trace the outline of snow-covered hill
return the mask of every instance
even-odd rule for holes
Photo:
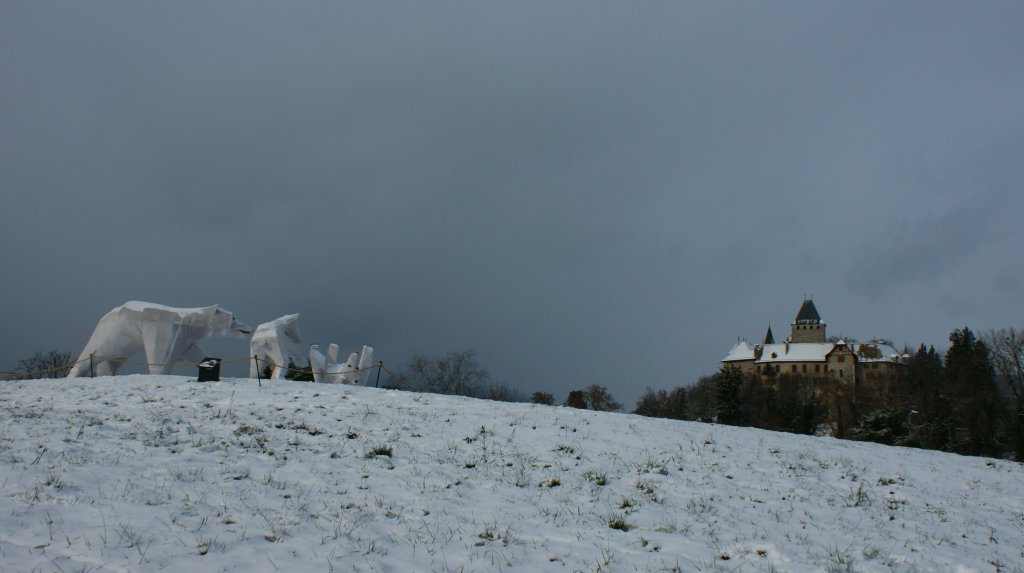
[[[719,426],[568,409],[342,386],[232,379],[200,384],[183,377],[139,375],[112,378],[0,382],[0,569],[7,571],[524,571],[1021,571],[1024,566],[1024,466],[1011,462]]]

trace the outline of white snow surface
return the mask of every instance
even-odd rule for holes
[[[607,571],[1020,571],[1024,565],[1024,467],[1013,462],[757,430],[527,404],[514,404],[350,386],[232,379],[204,384],[179,376],[137,375],[88,379],[0,382],[0,569],[4,571],[460,571],[464,572]]]

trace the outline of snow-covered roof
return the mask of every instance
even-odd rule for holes
[[[900,352],[891,345],[879,342],[859,343],[851,344],[841,340],[835,343],[830,342],[818,343],[784,343],[763,345],[760,357],[756,359],[757,364],[784,362],[825,362],[829,353],[837,346],[847,346],[855,354],[859,362],[902,362],[903,358]],[[755,348],[750,346],[747,341],[740,339],[730,350],[722,362],[731,362],[755,360]],[[877,356],[871,348],[877,348]]]
[[[723,362],[750,360],[754,360],[754,351],[745,340],[739,340],[723,360]]]
[[[826,356],[834,347],[834,343],[805,343],[773,344],[765,345],[760,358],[756,363],[789,362],[806,362],[825,361]]]
[[[865,362],[900,362],[902,355],[891,345],[875,342],[860,344],[848,344],[843,341],[835,343],[828,342],[822,343],[803,343],[775,344],[765,345],[757,364],[781,362],[824,362],[829,354],[836,346],[845,345],[857,356],[858,361]],[[872,346],[877,348],[877,356],[867,348]],[[869,359],[864,354],[873,355]]]
[[[865,362],[902,362],[902,354],[894,347],[888,344],[877,342],[869,342],[871,343],[859,344],[854,345],[854,351],[858,356],[859,360]],[[867,358],[862,355],[866,345],[872,345],[877,347],[878,352],[878,357]]]

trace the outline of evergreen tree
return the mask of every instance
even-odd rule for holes
[[[738,366],[726,364],[722,366],[720,370],[714,377],[714,400],[715,420],[719,423],[737,425],[743,422],[742,394],[744,379],[742,371]]]
[[[922,344],[908,362],[905,375],[905,382],[907,397],[909,434],[905,444],[930,449],[948,449],[953,424],[951,400],[944,392],[945,379],[943,358],[932,346],[926,347]]]
[[[687,419],[687,389],[683,387],[677,387],[667,394],[667,399],[665,417],[673,419],[683,420]]]
[[[789,374],[781,374],[775,382],[776,408],[780,426],[775,429],[796,433],[807,434],[813,434],[824,419],[825,409],[815,392],[813,381],[805,377]]]
[[[687,392],[687,401],[686,405],[688,414],[686,419],[707,422],[713,421],[716,414],[714,404],[714,376],[702,376]]]
[[[951,347],[947,353],[944,366],[947,395],[951,398],[952,404],[954,427],[950,449],[964,454],[997,456],[1002,453],[1000,442],[1001,423],[1005,420],[1005,404],[995,383],[994,371],[987,346],[966,327],[950,334]]]
[[[881,408],[864,417],[849,433],[850,438],[855,440],[868,441],[890,445],[903,445],[909,433],[908,422],[910,418],[907,411],[901,408]]]
[[[750,376],[745,379],[742,391],[741,403],[744,411],[743,415],[748,424],[754,427],[766,429],[775,429],[779,428],[777,412],[775,405],[775,393],[771,379],[761,379],[755,376]]]

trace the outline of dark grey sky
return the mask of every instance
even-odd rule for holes
[[[714,371],[739,334],[756,339],[769,321],[785,333],[805,294],[812,294],[832,334],[944,346],[952,328],[1021,327],[1024,178],[1024,4],[1018,2],[514,2],[103,3],[8,1],[0,4],[0,268],[0,298],[9,327],[0,341],[0,369],[41,348],[81,349],[100,315],[129,299],[183,306],[221,304],[251,325],[298,311],[305,343],[374,344],[385,364],[399,365],[411,354],[473,348],[498,381],[564,396],[569,389],[600,382],[630,407],[645,386],[673,387]],[[235,341],[220,352],[246,354],[246,344]]]

